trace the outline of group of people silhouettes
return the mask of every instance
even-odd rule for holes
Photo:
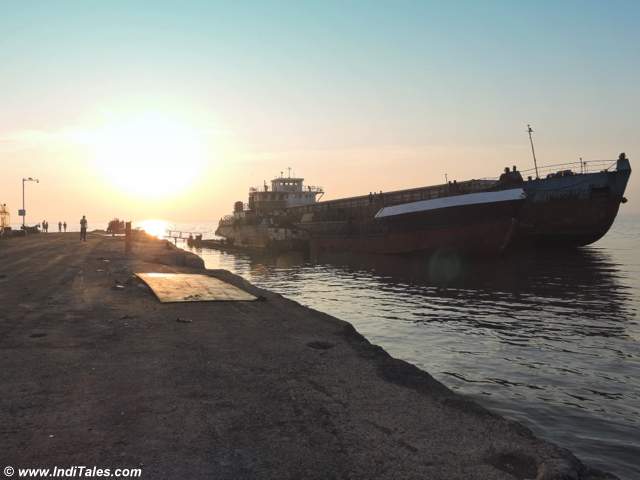
[[[83,215],[80,221],[80,237],[81,241],[87,241],[87,230],[88,222],[85,215]],[[58,221],[58,230],[61,234],[64,230],[65,234],[67,230],[67,225],[66,221]],[[47,220],[42,220],[41,227],[43,232],[48,233],[49,231],[49,224]]]
[[[64,230],[65,233],[67,230],[67,225],[66,221],[63,222],[59,221],[58,224],[58,231],[61,232]],[[43,232],[48,233],[49,229],[49,224],[47,220],[43,220],[42,224],[41,222],[41,227]]]

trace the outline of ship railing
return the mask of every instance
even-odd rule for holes
[[[265,185],[261,187],[250,187],[249,190],[250,193],[261,192],[287,193],[307,192],[324,193],[323,187],[319,186],[303,186],[302,190],[292,189],[279,189],[273,190]]]
[[[278,192],[278,190],[273,190],[270,186],[266,185],[262,185],[264,186],[253,186],[249,188],[249,193],[262,192]]]
[[[612,171],[616,169],[617,161],[615,160],[582,160],[577,162],[572,162],[543,165],[538,167],[537,171],[539,178],[545,178],[551,174],[556,174],[569,171],[575,174],[595,173],[605,171]],[[529,177],[536,178],[536,167],[532,168],[520,171],[520,172],[525,179]]]
[[[337,208],[337,209],[366,208],[385,206],[401,203],[405,203],[432,199],[459,193],[470,193],[485,190],[494,184],[496,180],[486,179],[477,179],[458,182],[404,190],[399,191],[381,192],[373,192],[369,195],[360,196],[326,201],[309,205],[296,206],[287,208],[289,212],[319,211]]]
[[[182,240],[186,240],[190,237],[195,237],[199,235],[202,236],[208,232],[200,231],[188,231],[168,229],[164,232],[163,238],[167,239]]]
[[[249,192],[252,193],[259,192],[280,193],[285,193],[289,191],[293,191],[295,190],[279,189],[274,189],[267,185],[262,185],[264,186],[254,186],[249,188]]]

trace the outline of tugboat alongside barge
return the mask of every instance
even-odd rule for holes
[[[629,161],[623,152],[616,161],[580,163],[580,172],[575,172],[566,165],[547,167],[556,169],[542,178],[529,176],[526,181],[516,168],[505,170],[498,180],[472,180],[320,202],[318,198],[324,194],[322,187],[304,187],[304,179],[280,176],[271,181],[271,187],[250,188],[248,205],[236,201],[233,214],[220,220],[216,235],[223,237],[227,245],[237,248],[285,251],[292,250],[333,251],[390,254],[439,251],[445,249],[473,255],[496,255],[511,247],[529,247],[533,245],[580,246],[595,242],[607,232],[616,217],[631,171]],[[594,164],[605,168],[589,174],[586,167],[593,168]]]

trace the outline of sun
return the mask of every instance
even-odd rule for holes
[[[95,131],[91,140],[96,166],[109,183],[128,194],[148,198],[154,198],[174,196],[184,192],[201,176],[205,163],[205,152],[202,136],[197,129],[185,122],[160,113],[145,113],[116,122]]]
[[[165,236],[169,228],[169,224],[167,221],[158,219],[148,219],[137,223],[136,227],[140,228],[149,234],[156,237],[161,238]]]

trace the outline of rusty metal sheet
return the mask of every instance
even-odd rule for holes
[[[150,287],[160,301],[164,303],[177,302],[222,301],[250,301],[258,299],[245,291],[228,283],[211,276],[200,274],[147,273],[137,273],[135,274]]]

